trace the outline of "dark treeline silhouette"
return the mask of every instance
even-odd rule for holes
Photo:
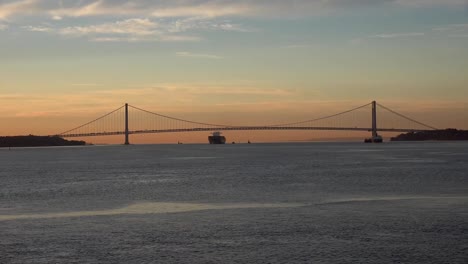
[[[424,141],[433,140],[437,141],[452,140],[468,140],[468,130],[447,129],[445,130],[438,130],[418,132],[413,132],[401,134],[396,137],[391,138],[391,141]]]
[[[0,137],[0,147],[31,147],[54,146],[75,146],[84,145],[87,143],[84,141],[77,141],[73,140],[73,141],[66,140],[58,136],[39,136],[30,135],[26,136],[14,136]]]

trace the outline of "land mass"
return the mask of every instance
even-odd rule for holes
[[[55,146],[75,146],[86,145],[85,141],[66,140],[58,136],[39,136],[30,135],[26,136],[12,136],[0,137],[0,147],[34,147]]]
[[[396,137],[391,138],[391,141],[427,141],[431,140],[438,141],[445,141],[464,140],[468,140],[468,130],[447,129],[445,130],[438,130],[428,131],[416,132],[412,132],[401,134]]]

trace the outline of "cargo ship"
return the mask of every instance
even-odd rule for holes
[[[226,140],[226,138],[220,134],[222,133],[220,132],[213,132],[211,136],[208,137],[209,143],[212,144],[225,144]]]

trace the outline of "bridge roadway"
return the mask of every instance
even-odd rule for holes
[[[217,127],[195,128],[170,129],[152,130],[139,130],[129,131],[128,134],[145,134],[168,133],[195,132],[203,132],[226,131],[259,130],[257,131],[266,130],[312,130],[335,131],[365,131],[369,132],[372,131],[372,128],[345,127],[293,127],[271,126],[240,126],[236,127],[234,126],[232,127]],[[119,135],[125,135],[125,131],[120,131],[116,132],[108,132],[90,133],[68,134],[61,134],[57,135],[65,138],[82,137],[104,136]],[[383,128],[378,128],[377,131],[382,132],[398,132],[402,133],[407,132],[412,132],[431,131],[427,129],[405,129]]]

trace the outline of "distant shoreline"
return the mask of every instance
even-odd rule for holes
[[[39,136],[30,135],[26,136],[0,136],[0,149],[11,148],[30,148],[53,147],[88,146],[118,146],[123,144],[102,143],[90,144],[84,141],[68,140],[62,138],[58,136]],[[458,136],[453,136],[454,131],[449,130],[448,135],[446,130],[440,130],[428,132],[413,132],[402,134],[384,141],[388,143],[393,142],[443,142],[468,141],[468,131],[464,130],[456,130]],[[357,139],[335,139],[331,140],[295,140],[271,142],[253,142],[249,144],[245,142],[236,142],[236,145],[276,144],[289,144],[312,143],[362,143],[362,141]],[[139,144],[130,144],[135,146],[154,145],[179,145],[176,143],[143,143]],[[208,145],[205,143],[201,142],[186,143],[182,145]],[[467,137],[460,139],[460,133],[467,136]]]
[[[430,131],[414,132],[404,133],[390,139],[390,141],[464,141],[468,140],[468,130],[447,129],[443,130],[436,130]]]
[[[30,135],[26,136],[10,136],[0,137],[0,148],[25,147],[44,147],[65,146],[82,146],[86,145],[86,141],[67,140],[62,138],[58,136],[39,136]]]

